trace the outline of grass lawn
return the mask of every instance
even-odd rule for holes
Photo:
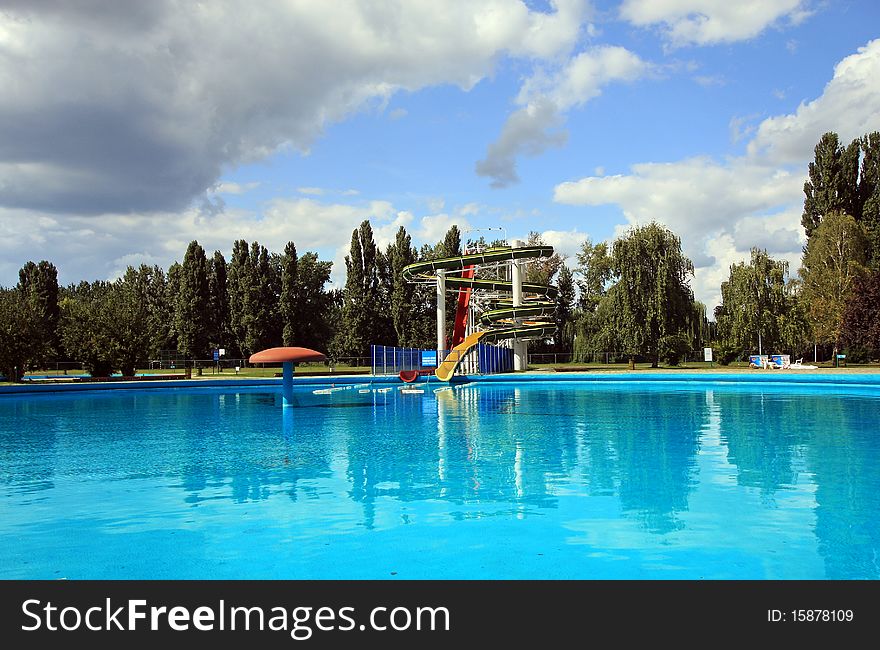
[[[652,368],[650,363],[638,363],[634,366],[636,371],[666,371],[673,372],[678,371],[691,372],[695,371],[708,372],[759,372],[750,368],[748,362],[734,362],[726,366],[722,366],[716,362],[691,361],[675,366],[669,366],[661,363],[658,368]],[[573,363],[541,364],[529,364],[529,370],[564,372],[583,372],[628,371],[628,364],[624,363],[613,364],[597,363]],[[815,372],[826,370],[838,372],[880,372],[880,364],[851,364],[837,368],[831,361],[814,363],[810,361],[804,361],[804,365],[815,365],[819,367]]]
[[[662,364],[654,370],[649,363],[636,363],[636,371],[659,372],[723,372],[756,373],[761,371],[749,368],[747,362],[735,362],[725,367],[719,364],[699,361],[692,361],[676,366],[667,366]],[[599,363],[572,363],[529,364],[529,372],[627,372],[629,367],[626,363],[611,364]],[[233,368],[225,368],[218,373],[214,367],[203,368],[201,377],[207,379],[264,378],[273,378],[280,375],[281,367],[251,367],[241,368],[237,374]],[[304,363],[298,365],[293,376],[360,374],[370,369],[362,366],[337,365],[332,368],[322,363]],[[806,364],[819,366],[818,370],[812,372],[830,371],[842,373],[880,373],[880,364],[851,364],[836,369],[831,361],[815,363],[805,361]],[[138,369],[137,373],[152,374],[184,374],[184,368],[171,369]],[[31,375],[43,375],[51,377],[65,377],[64,371],[52,370],[39,370],[27,373]],[[80,370],[68,370],[68,376],[75,376],[84,373]],[[198,379],[197,371],[193,368],[192,377]],[[16,385],[11,382],[0,382],[0,385]],[[771,370],[762,372],[779,372]]]
[[[214,366],[202,368],[202,377],[207,378],[273,378],[282,371],[280,365],[273,367],[249,367],[241,368],[237,374],[234,368],[223,368],[219,373]],[[331,367],[321,363],[301,363],[295,369],[294,376],[305,373],[312,374],[343,374],[361,371],[370,371],[368,367],[357,367],[341,364]],[[69,369],[66,374],[63,370],[36,370],[28,372],[27,375],[46,376],[51,377],[78,376],[86,373],[79,369]],[[137,374],[184,374],[186,370],[182,367],[175,368],[155,369],[136,369]],[[198,377],[197,370],[192,368],[192,377]],[[0,382],[0,384],[9,384],[9,382]]]

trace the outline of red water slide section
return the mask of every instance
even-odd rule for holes
[[[472,289],[471,287],[463,288],[459,289],[457,301],[457,306],[451,346],[453,348],[464,341],[467,322],[468,310]],[[463,266],[461,277],[467,279],[473,279],[475,272],[475,265]]]
[[[403,382],[408,383],[412,383],[416,381],[419,377],[433,374],[433,369],[428,369],[426,370],[404,370],[399,372],[399,377]]]

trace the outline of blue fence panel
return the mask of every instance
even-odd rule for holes
[[[432,369],[436,366],[429,363],[423,363],[423,358],[428,358],[433,354],[436,360],[436,351],[417,348],[405,348],[377,345],[371,345],[371,359],[372,375],[385,375],[396,374],[403,370],[415,370]]]
[[[513,371],[513,351],[509,348],[488,344],[479,344],[477,349],[479,369],[480,374],[495,374]]]
[[[377,375],[384,375],[397,374],[403,370],[433,370],[442,359],[442,355],[438,356],[435,350],[429,350],[418,348],[401,348],[389,346],[373,345],[371,349],[371,356],[372,374]],[[513,371],[513,352],[511,348],[488,344],[478,344],[476,351],[479,374],[495,374]]]

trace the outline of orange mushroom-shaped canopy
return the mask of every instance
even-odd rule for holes
[[[258,352],[250,356],[249,363],[270,363],[293,362],[320,361],[327,360],[324,354],[308,348],[298,347],[275,347]]]

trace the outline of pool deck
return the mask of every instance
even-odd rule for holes
[[[867,367],[855,368],[822,368],[815,370],[760,370],[745,368],[720,367],[715,369],[640,369],[633,371],[614,369],[556,372],[551,369],[542,369],[516,373],[482,376],[478,375],[457,377],[455,383],[475,382],[498,383],[561,382],[609,382],[708,383],[735,384],[756,383],[865,386],[880,387],[880,368]],[[82,383],[49,383],[0,385],[0,396],[42,393],[65,393],[73,391],[138,390],[158,390],[187,388],[281,386],[281,378],[255,378],[230,376],[225,378],[197,377],[188,380],[88,382]],[[294,377],[294,385],[323,387],[365,384],[403,384],[397,376],[341,375]],[[432,376],[418,383],[445,384]]]

